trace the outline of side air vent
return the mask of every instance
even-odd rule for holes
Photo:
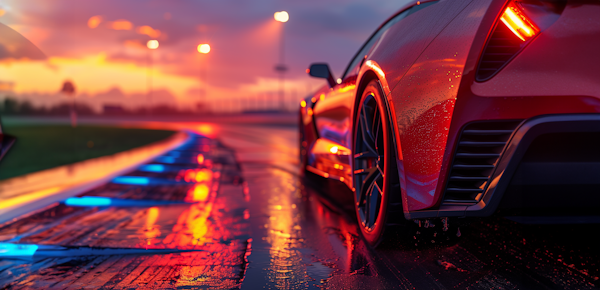
[[[494,75],[518,53],[525,44],[522,40],[517,37],[504,23],[499,22],[496,27],[487,44],[482,55],[476,76],[476,81],[484,81],[489,79]]]
[[[521,122],[521,120],[511,120],[509,121],[491,121],[472,123],[465,126],[459,139],[447,184],[443,202],[444,204],[469,203],[475,203],[479,201],[489,182],[490,177],[510,137],[516,128]]]

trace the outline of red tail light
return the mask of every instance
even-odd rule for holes
[[[504,11],[500,19],[515,35],[523,41],[525,41],[534,36],[540,31],[538,27],[532,22],[514,2],[511,2],[508,6]]]
[[[497,73],[507,64],[537,36],[543,31],[553,24],[560,16],[566,5],[567,0],[509,0],[501,12],[488,38],[479,63],[476,75],[476,80],[482,82],[490,79]]]

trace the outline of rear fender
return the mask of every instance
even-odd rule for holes
[[[405,178],[402,160],[403,160],[401,146],[399,137],[399,133],[395,124],[396,116],[391,97],[391,90],[385,74],[377,62],[372,60],[367,60],[360,71],[358,79],[360,80],[357,88],[352,119],[354,123],[356,114],[357,116],[358,106],[358,101],[362,94],[366,86],[371,80],[376,79],[380,85],[383,95],[386,97],[388,121],[394,137],[392,138],[394,151],[395,161],[397,165],[398,176],[400,184],[400,190],[403,190],[405,182]],[[407,218],[407,206],[405,196],[401,191],[403,211]],[[354,130],[351,135],[354,136]],[[354,153],[354,148],[351,149]],[[355,129],[353,125],[353,130]]]

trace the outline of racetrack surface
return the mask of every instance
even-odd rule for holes
[[[338,184],[312,176],[302,177],[298,168],[297,127],[291,126],[244,125],[228,123],[182,123],[164,122],[164,128],[209,126],[205,134],[195,134],[189,143],[162,156],[130,173],[84,193],[77,199],[54,205],[0,225],[0,289],[71,289],[88,288],[119,289],[137,288],[144,289],[170,288],[203,289],[207,288],[286,289],[322,288],[346,289],[594,289],[598,287],[600,253],[597,240],[598,225],[568,226],[532,226],[519,224],[502,218],[473,220],[470,225],[461,227],[461,237],[432,236],[439,228],[422,229],[422,234],[409,237],[400,234],[390,238],[374,250],[362,241],[348,198],[349,191]],[[30,245],[16,248],[10,245]]]

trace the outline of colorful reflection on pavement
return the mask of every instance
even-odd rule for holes
[[[30,251],[29,257],[18,259],[0,259],[0,287],[27,288],[74,288],[85,287],[121,289],[130,288],[215,288],[219,289],[246,288],[300,289],[320,287],[334,272],[348,273],[345,264],[349,259],[337,255],[349,256],[354,248],[356,231],[340,233],[350,239],[334,250],[330,248],[328,240],[341,234],[324,232],[322,227],[341,228],[339,215],[333,214],[301,187],[295,168],[285,169],[290,159],[288,150],[277,140],[283,154],[272,152],[265,154],[254,151],[253,155],[283,162],[281,169],[275,164],[239,164],[233,151],[215,140],[194,134],[192,141],[159,157],[110,183],[29,216],[7,223],[0,228],[0,243],[39,245],[47,250]],[[270,147],[261,146],[260,150],[268,152]],[[242,178],[242,169],[250,179]]]
[[[101,287],[118,289],[135,287],[156,288],[167,287],[238,288],[243,278],[251,246],[244,188],[233,153],[214,140],[194,134],[189,142],[133,172],[117,178],[113,182],[87,192],[80,196],[6,224],[0,230],[0,240],[6,245],[31,245],[38,250],[27,251],[18,259],[3,259],[0,252],[0,287],[27,288]],[[221,171],[226,171],[230,178],[221,178]],[[148,180],[142,184],[138,180]]]

